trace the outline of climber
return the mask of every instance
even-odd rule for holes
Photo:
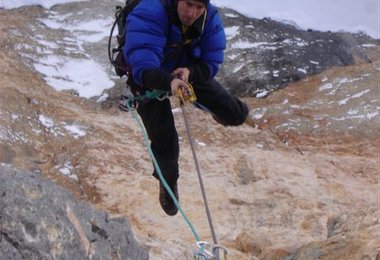
[[[131,69],[131,77],[128,81],[134,95],[141,95],[150,89],[156,89],[163,90],[171,94],[186,90],[189,82],[193,85],[198,104],[210,111],[217,122],[225,126],[237,126],[244,123],[249,112],[246,104],[230,94],[214,79],[223,60],[226,41],[223,25],[216,7],[207,0],[166,0],[167,6],[163,5],[161,0],[142,0],[127,17],[127,39],[123,51],[126,62]],[[177,133],[169,99],[151,99],[139,102],[137,109],[145,127],[151,142],[151,148],[156,158],[163,175],[178,200],[178,188],[177,181],[179,177],[179,146]],[[166,214],[172,216],[177,214],[178,209],[161,182],[160,183],[159,201]],[[155,169],[152,176],[159,179]]]

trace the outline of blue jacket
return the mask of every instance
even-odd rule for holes
[[[163,3],[159,0],[142,0],[127,17],[127,23],[126,42],[123,51],[127,63],[132,69],[132,76],[136,84],[142,85],[142,74],[144,70],[161,68],[170,74],[175,68],[182,67],[188,67],[195,63],[200,62],[207,64],[209,79],[215,77],[224,58],[224,51],[226,47],[226,40],[222,21],[216,8],[208,2],[207,7],[207,11],[189,28],[194,27],[185,38],[193,38],[190,44],[183,46],[184,38],[180,27],[175,5],[175,0],[167,0],[168,7],[164,7]]]

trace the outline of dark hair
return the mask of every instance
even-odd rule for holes
[[[209,0],[194,0],[192,1],[196,1],[204,3],[206,5],[211,1]],[[182,1],[180,0],[176,0],[175,3],[177,3],[178,1]]]

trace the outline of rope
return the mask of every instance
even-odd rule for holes
[[[149,144],[149,137],[143,125],[137,116],[131,105],[136,101],[143,100],[145,97],[150,99],[155,98],[161,100],[168,97],[168,93],[158,90],[153,91],[147,91],[144,96],[131,97],[124,104],[131,113],[143,133],[144,141],[159,177],[161,182],[169,194],[196,239],[199,250],[194,255],[196,259],[204,258],[205,260],[209,259],[209,256],[213,257],[217,260],[219,260],[219,249],[223,249],[225,260],[227,253],[227,249],[219,245],[218,246],[215,230],[212,221],[211,215],[208,204],[207,197],[203,182],[198,160],[196,154],[187,116],[185,109],[185,100],[180,90],[177,96],[180,98],[181,108],[184,118],[185,125],[195,165],[205,207],[207,217],[213,241],[215,245],[212,249],[212,253],[208,252],[205,248],[206,243],[201,240],[193,225],[185,213],[180,206],[179,203],[170,187],[163,176],[161,170]],[[198,103],[194,99],[191,103],[211,113],[212,112]],[[192,91],[193,91],[191,84],[190,86]]]
[[[194,145],[194,142],[191,134],[191,130],[189,124],[188,119],[185,108],[185,101],[181,91],[180,93],[179,91],[180,104],[184,119],[186,130],[190,145],[196,169],[199,182],[204,202],[205,209],[209,225],[211,234],[213,239],[213,243],[216,245],[218,244],[216,235],[209,207],[206,193],[201,173],[199,165],[199,162],[196,153]],[[213,251],[211,255],[215,256],[216,260],[219,260],[219,251],[215,250],[216,251]],[[202,107],[202,105],[201,105],[195,101],[191,102],[194,104]],[[199,256],[206,256],[202,251]],[[190,85],[190,86],[192,90],[192,86]]]
[[[207,218],[209,223],[210,229],[214,244],[217,244],[217,239],[214,227],[212,221],[211,215],[208,204],[207,197],[203,182],[202,176],[201,174],[198,160],[194,146],[194,144],[189,125],[184,103],[182,97],[181,98],[181,107],[184,118],[185,125],[191,149],[193,156],[196,169],[199,182],[204,202]]]
[[[151,148],[149,144],[149,138],[147,133],[144,127],[141,122],[138,118],[135,112],[127,101],[126,104],[133,117],[138,124],[140,128],[143,133],[144,141],[145,144],[148,149],[150,156],[153,162],[155,168],[161,181],[165,188],[168,192],[184,219],[194,236],[197,241],[201,240],[193,225],[185,213],[180,206],[179,203],[171,189],[163,176],[160,168]]]

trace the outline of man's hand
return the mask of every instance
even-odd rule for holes
[[[176,78],[178,78],[184,81],[184,82],[188,82],[190,73],[190,70],[188,68],[184,67],[182,68],[178,68],[171,73],[172,76]]]
[[[171,86],[172,94],[175,95],[179,95],[186,96],[186,92],[187,94],[189,92],[189,88],[188,83],[178,78],[174,78],[171,82]]]

